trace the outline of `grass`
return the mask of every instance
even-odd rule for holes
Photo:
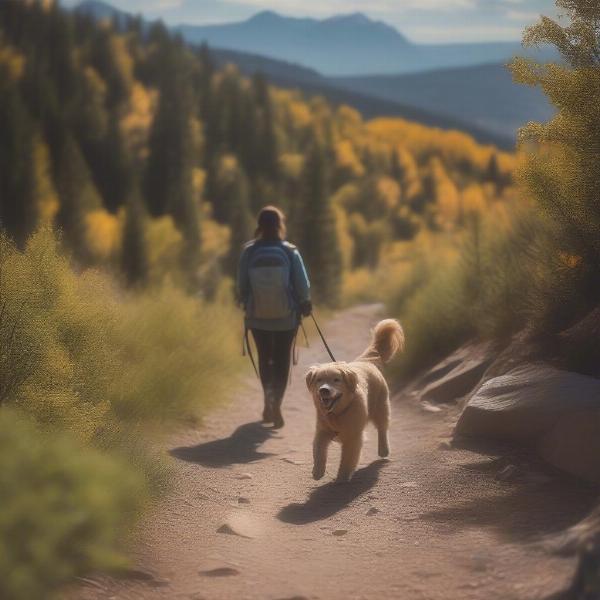
[[[433,244],[416,256],[404,278],[395,281],[396,289],[387,302],[389,312],[400,317],[405,328],[407,341],[406,354],[399,367],[398,376],[411,376],[430,366],[471,338],[507,340],[516,332],[527,328],[533,333],[555,334],[565,327],[586,307],[579,305],[585,297],[585,274],[575,257],[565,257],[556,241],[552,226],[531,207],[514,205],[508,207],[507,218],[501,219],[493,213],[466,222],[464,231],[454,242]]]

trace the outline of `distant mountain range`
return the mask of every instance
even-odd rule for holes
[[[530,120],[548,120],[553,111],[541,91],[512,83],[511,75],[502,64],[515,52],[523,53],[519,43],[503,43],[427,46],[412,44],[392,27],[359,14],[339,16],[322,21],[284,17],[271,12],[263,12],[242,23],[201,27],[184,25],[173,28],[192,44],[208,42],[218,63],[235,63],[244,74],[263,73],[276,85],[324,96],[336,104],[345,103],[357,109],[367,118],[379,116],[398,116],[432,126],[459,129],[471,134],[479,141],[493,143],[505,148],[514,146],[516,129]],[[75,9],[99,19],[112,18],[123,21],[130,15],[98,0],[85,0]],[[329,65],[325,72],[344,73],[373,72],[377,74],[353,76],[323,76],[314,64]],[[551,56],[548,50],[540,50],[541,58]],[[384,74],[394,67],[392,74]]]
[[[364,94],[391,102],[420,107],[424,111],[469,123],[473,127],[501,136],[514,132],[529,120],[544,121],[552,117],[554,110],[541,90],[514,83],[510,72],[503,63],[479,65],[392,76],[374,76],[331,79],[335,85],[356,93]]]
[[[484,127],[480,127],[471,122],[468,117],[463,120],[450,115],[422,108],[417,104],[404,103],[371,95],[368,91],[354,90],[339,84],[337,80],[324,77],[317,72],[300,66],[256,55],[221,49],[212,49],[211,52],[218,66],[229,64],[235,64],[243,74],[250,76],[256,73],[263,73],[271,82],[279,87],[290,89],[298,89],[309,95],[323,96],[335,105],[346,104],[358,110],[366,119],[384,116],[399,117],[425,125],[447,129],[457,129],[470,134],[481,143],[492,143],[500,147],[509,149],[513,147],[515,140],[514,131],[493,132]]]
[[[215,48],[223,48],[270,57],[287,62],[301,64],[330,76],[345,76],[375,74],[398,74],[445,68],[508,61],[513,55],[525,53],[519,42],[500,42],[430,45],[413,44],[397,30],[384,22],[373,20],[360,13],[341,15],[322,20],[284,16],[271,11],[263,11],[244,21],[217,25],[194,25],[184,24],[174,27],[186,41],[195,44],[206,43]],[[126,14],[99,0],[84,0],[77,9],[101,18]],[[529,54],[545,56],[549,54],[549,49],[528,51]]]
[[[181,25],[176,28],[187,41],[194,43],[205,42],[214,47],[225,48],[268,56],[289,62],[299,63],[317,70],[324,75],[337,76],[372,74],[393,74],[417,72],[426,70],[506,61],[517,53],[523,53],[523,49],[519,42],[501,42],[431,45],[413,44],[394,28],[380,21],[375,21],[360,13],[338,16],[323,20],[287,17],[270,11],[264,11],[243,22],[208,26]],[[540,50],[530,54],[543,54],[549,51]]]

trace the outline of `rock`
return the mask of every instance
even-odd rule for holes
[[[286,457],[285,457],[281,459],[281,460],[290,464],[297,465],[303,465],[304,463],[304,461],[297,459]]]
[[[593,378],[559,370],[543,363],[522,365],[501,376],[486,381],[469,400],[459,419],[455,429],[457,435],[519,442],[533,444],[553,427],[559,419],[576,411],[593,411],[600,408],[600,381]]]
[[[567,556],[572,555],[583,550],[590,545],[600,545],[600,503],[594,510],[581,521],[564,532],[557,535],[555,539],[551,541],[550,548],[560,555]]]
[[[244,511],[238,511],[230,515],[225,522],[217,530],[218,533],[234,535],[250,539],[257,537],[260,533],[258,525],[249,514]]]
[[[561,554],[566,555],[578,554],[578,565],[569,587],[558,595],[553,597],[557,600],[594,600],[600,597],[600,504],[591,514],[578,524],[570,528],[566,533],[561,535],[557,549]]]
[[[562,470],[591,482],[600,483],[600,400],[597,410],[583,410],[564,416],[555,423],[553,427],[542,436],[537,443],[536,450],[545,461]]]
[[[522,365],[532,363],[541,360],[548,354],[547,350],[548,340],[542,341],[533,336],[531,332],[527,330],[522,330],[513,336],[510,342],[496,357],[484,374],[481,382],[504,375]]]
[[[251,503],[250,499],[242,496],[241,495],[238,499],[238,503],[241,504],[249,504]]]
[[[221,567],[213,569],[210,570],[200,571],[200,575],[211,577],[222,577],[239,575],[240,572],[236,569],[231,567]]]
[[[567,367],[573,368],[580,372],[595,376],[600,376],[600,304],[574,325],[559,335],[561,353],[566,360]]]
[[[487,343],[481,344],[471,344],[464,346],[437,365],[422,379],[428,383],[421,391],[421,399],[428,402],[439,403],[447,403],[452,402],[464,396],[474,389],[487,369],[493,361],[491,344]]]
[[[248,480],[253,478],[251,474],[249,473],[243,473],[239,475],[236,478],[240,480]]]
[[[380,511],[381,510],[375,507],[370,507],[366,514],[368,516],[372,516],[378,514]]]
[[[455,435],[515,442],[534,448],[543,459],[554,466],[571,474],[596,483],[600,483],[600,380],[576,373],[560,370],[542,363],[530,363],[518,367],[501,376],[486,381],[471,398],[461,415],[455,429]]]
[[[436,413],[442,412],[443,409],[441,407],[433,405],[426,401],[422,401],[420,404],[421,409],[425,412]]]
[[[348,530],[344,529],[337,529],[332,532],[332,535],[340,537],[346,535],[348,532]]]

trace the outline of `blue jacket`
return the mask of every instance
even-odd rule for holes
[[[284,247],[291,257],[291,278],[292,290],[297,309],[300,304],[310,299],[310,283],[304,263],[298,249],[287,241],[254,240],[247,243],[244,247],[239,263],[236,290],[237,299],[245,309],[252,294],[248,269],[250,254],[257,244],[264,245],[280,245]],[[272,331],[283,331],[296,329],[300,321],[299,310],[294,310],[290,316],[279,319],[259,319],[245,316],[245,327]]]

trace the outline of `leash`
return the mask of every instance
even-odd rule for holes
[[[311,316],[312,318],[318,333],[330,357],[333,362],[337,362],[326,340],[324,335],[321,330],[313,313],[311,311]]]
[[[246,356],[246,352],[249,357],[256,375],[260,380],[260,378],[254,357],[249,339],[248,332],[248,328],[245,328],[242,343],[242,356]]]
[[[257,378],[260,378],[255,359],[253,354],[248,332],[248,328],[245,327],[242,342],[242,356],[248,355]],[[329,356],[333,362],[337,362],[315,317],[313,313],[310,314],[318,333]],[[292,349],[292,363],[295,367],[297,363],[296,344],[298,329],[294,338]],[[301,320],[300,327],[304,335],[307,346],[309,346],[308,338],[304,327]],[[290,371],[290,378],[291,376],[291,369]]]

